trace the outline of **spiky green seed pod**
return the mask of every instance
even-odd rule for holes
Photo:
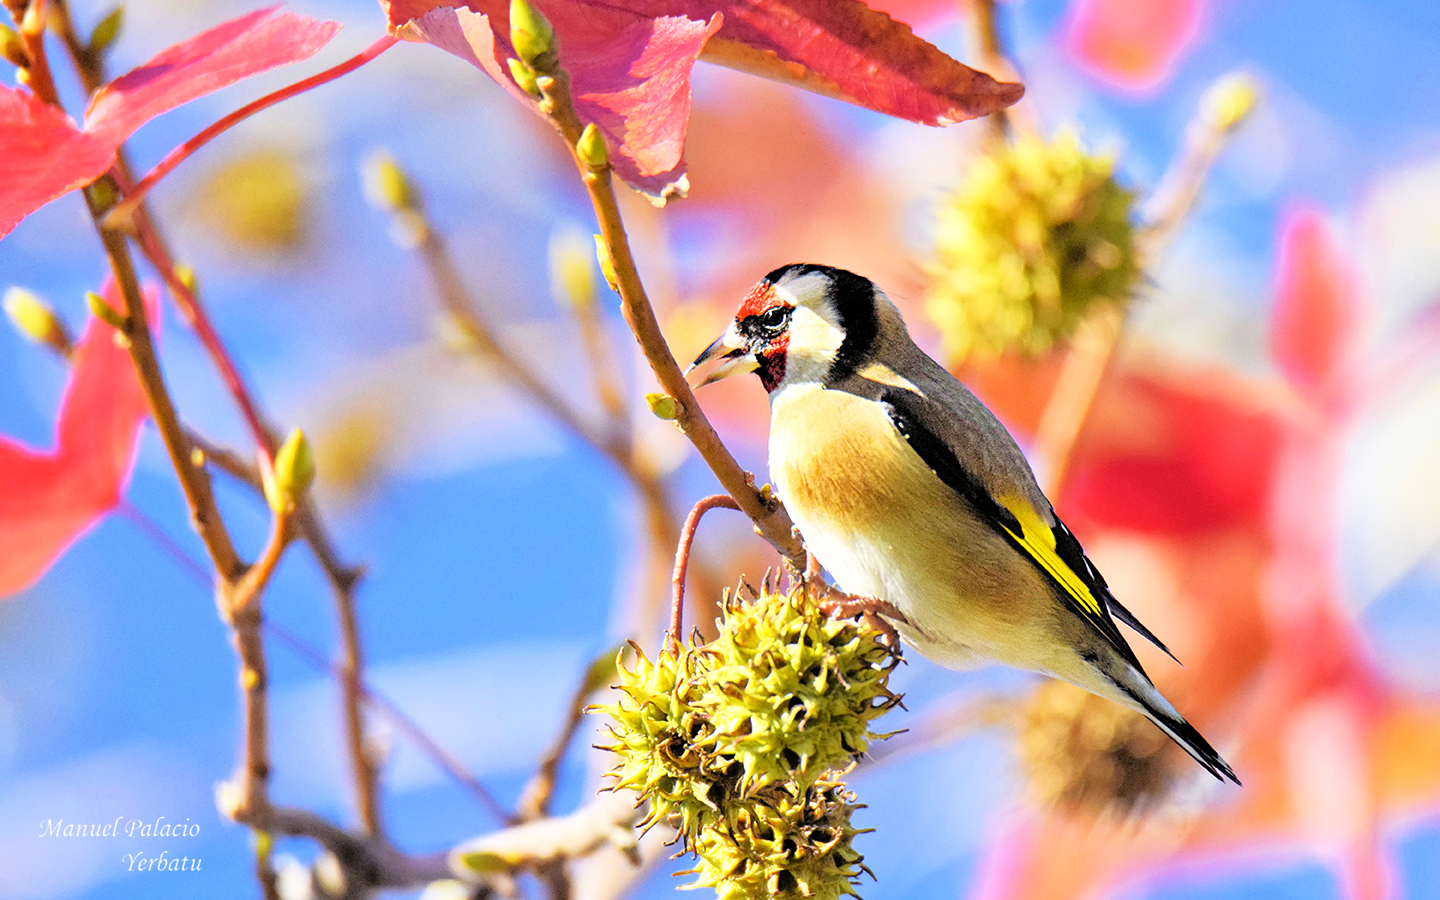
[[[853,848],[853,838],[861,832],[850,825],[854,797],[837,782],[822,782],[797,795],[775,787],[731,807],[723,827],[708,828],[696,837],[694,845],[698,866],[690,871],[698,877],[686,888],[715,887],[718,900],[769,900],[773,898],[811,898],[815,900],[838,900],[843,896],[858,896],[853,886],[864,868],[861,855]]]
[[[1032,355],[1068,338],[1091,309],[1104,304],[1126,305],[1140,274],[1132,216],[1135,194],[1114,181],[1112,158],[1088,155],[1074,134],[1062,133],[1049,143],[1029,137],[975,162],[963,187],[950,198],[939,215],[932,287],[925,308],[941,332],[946,354],[952,360],[1013,350]]]
[[[899,702],[885,684],[897,659],[872,630],[819,614],[800,591],[787,594],[768,593],[753,603],[729,602],[723,629],[710,647],[717,655],[709,677],[725,701],[712,705],[713,747],[742,763],[742,791],[778,780],[792,780],[807,785],[831,770],[843,767],[868,747],[870,722]]]
[[[621,699],[600,709],[613,718],[616,786],[632,789],[651,805],[642,825],[668,820],[679,828],[685,847],[698,855],[696,886],[715,886],[721,898],[836,897],[854,893],[852,884],[864,867],[850,841],[858,832],[849,825],[854,799],[837,779],[874,737],[869,723],[899,702],[886,683],[898,659],[868,627],[827,617],[798,588],[786,594],[767,590],[754,602],[727,601],[717,640],[705,646],[668,647],[653,663],[639,653],[632,669],[619,668]]]

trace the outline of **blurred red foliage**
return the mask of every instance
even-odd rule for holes
[[[940,126],[984,115],[1017,101],[1024,91],[1019,84],[1002,84],[950,58],[904,25],[856,0],[663,0],[537,0],[536,5],[554,26],[562,64],[571,77],[578,113],[606,133],[618,174],[631,185],[655,197],[688,190],[683,157],[690,106],[689,72],[697,58],[771,78],[915,122]],[[482,69],[524,103],[538,110],[537,100],[516,85],[506,62],[517,55],[510,43],[508,1],[471,0],[457,7],[442,0],[382,0],[392,31],[404,38],[430,42]]]
[[[138,431],[149,410],[128,353],[116,341],[113,327],[92,317],[72,356],[70,375],[57,414],[55,450],[38,452],[0,435],[0,548],[0,596],[8,596],[33,584],[76,539],[119,503],[135,460]],[[113,308],[123,308],[123,300],[109,279],[100,293]],[[153,322],[159,323],[158,293],[146,291],[146,302]]]
[[[1205,0],[1077,0],[1070,11],[1063,38],[1065,47],[1086,69],[1111,84],[1126,90],[1148,91],[1159,87],[1172,76],[1181,58],[1197,39],[1205,12]]]
[[[259,72],[308,58],[326,44],[341,27],[336,22],[321,22],[269,8],[239,17],[165,50],[146,63],[100,88],[91,100],[83,128],[77,128],[65,114],[19,89],[0,87],[0,160],[4,161],[7,176],[0,180],[0,238],[6,234],[24,217],[51,200],[94,181],[108,170],[117,151],[129,136],[154,117]]]
[[[1341,448],[1351,417],[1334,396],[1363,397],[1367,365],[1350,349],[1361,307],[1351,267],[1315,212],[1300,208],[1283,222],[1270,346],[1292,393],[1211,370],[1168,374],[1166,364],[1134,359],[1106,384],[1075,453],[1074,473],[1058,505],[1108,573],[1104,551],[1117,538],[1146,548],[1151,570],[1138,578],[1121,567],[1110,576],[1122,598],[1187,660],[1187,668],[1160,683],[1232,759],[1245,787],[1140,821],[1058,809],[1029,811],[1014,818],[991,850],[978,893],[985,898],[1085,897],[1176,869],[1243,865],[1279,851],[1302,850],[1334,866],[1348,897],[1378,900],[1394,892],[1383,821],[1440,805],[1440,701],[1407,693],[1382,679],[1340,598],[1337,565],[1337,489]],[[967,373],[979,393],[1020,432],[1032,430],[1057,368],[1052,362],[1028,367],[1011,360],[991,371]]]

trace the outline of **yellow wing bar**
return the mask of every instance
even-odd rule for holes
[[[1057,554],[1055,534],[1040,518],[1038,514],[1027,500],[1017,495],[998,497],[998,502],[1013,515],[1020,525],[1019,534],[1006,523],[1001,524],[1018,543],[1077,603],[1089,615],[1101,622],[1105,621],[1101,601],[1080,576]]]

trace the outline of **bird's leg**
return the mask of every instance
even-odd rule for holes
[[[899,609],[887,601],[873,597],[847,594],[832,587],[829,591],[829,597],[820,603],[821,611],[832,617],[843,618],[862,617],[867,626],[881,633],[884,641],[892,650],[898,652],[900,648],[900,639],[891,619],[908,624],[908,620]]]

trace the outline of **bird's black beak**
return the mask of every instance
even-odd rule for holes
[[[725,333],[702,352],[686,370],[684,376],[694,390],[732,375],[755,371],[760,365],[733,323]],[[720,364],[708,370],[708,374],[699,367],[714,360],[719,360]]]

